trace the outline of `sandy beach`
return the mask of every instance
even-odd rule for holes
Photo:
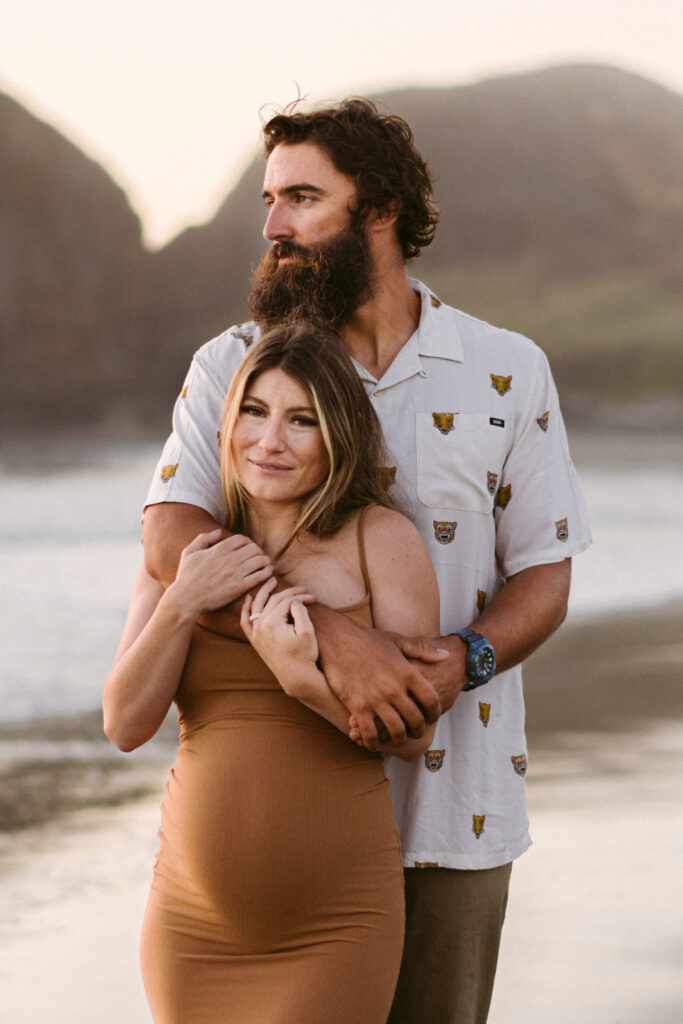
[[[526,666],[529,766],[527,781],[533,848],[516,863],[490,1024],[676,1024],[683,1016],[681,905],[683,754],[683,606],[679,605],[594,622],[567,624]],[[117,754],[101,740],[96,715],[33,728],[60,730],[70,744],[67,762],[53,763],[33,758],[32,736],[5,729],[0,734],[0,747],[15,752],[2,779],[0,811],[7,827],[0,835],[0,879],[6,911],[0,924],[2,1019],[11,1024],[150,1024],[137,966],[138,934],[153,862],[163,779],[174,754],[172,727],[147,754],[132,758]]]

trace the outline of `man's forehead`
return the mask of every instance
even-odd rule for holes
[[[311,141],[291,144],[281,143],[274,148],[267,160],[264,181],[264,192],[273,192],[299,185],[309,185],[324,191],[336,191],[341,188],[354,189],[353,180],[337,170],[331,159],[321,147]]]

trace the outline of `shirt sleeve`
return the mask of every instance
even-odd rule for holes
[[[221,524],[226,517],[220,470],[220,432],[226,398],[232,375],[246,350],[244,337],[227,332],[198,350],[194,357],[173,411],[173,429],[162,450],[147,496],[145,506],[166,502],[176,502],[196,505],[206,510]]]
[[[496,523],[496,556],[501,573],[506,578],[534,565],[557,562],[580,553],[590,545],[591,539],[586,507],[570,456],[565,428],[561,415],[558,396],[546,357],[540,349],[535,349],[535,358],[529,366],[529,386],[516,423],[514,440],[504,464],[501,484],[494,511]]]

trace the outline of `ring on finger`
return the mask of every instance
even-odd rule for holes
[[[261,617],[262,613],[261,612],[257,612],[249,615],[249,621],[252,622],[256,619],[260,617]]]

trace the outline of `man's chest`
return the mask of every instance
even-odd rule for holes
[[[466,374],[439,375],[432,371],[428,377],[387,389],[376,388],[369,395],[382,426],[391,469],[395,468],[396,480],[408,498],[431,508],[457,508],[477,513],[491,513],[502,480],[505,462],[512,442],[515,411],[513,402],[504,403],[492,387],[490,395]]]

